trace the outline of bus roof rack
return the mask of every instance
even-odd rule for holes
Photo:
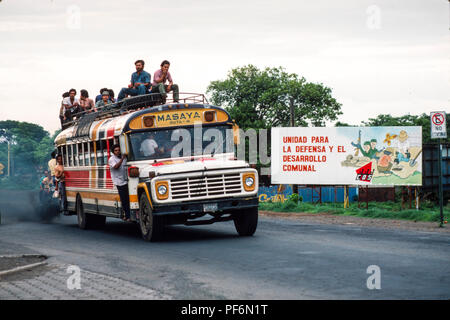
[[[160,93],[151,93],[143,95],[126,98],[119,102],[112,103],[105,106],[95,112],[84,111],[73,115],[76,119],[63,123],[62,128],[64,130],[78,123],[78,126],[76,136],[80,137],[89,135],[89,130],[90,126],[94,121],[102,119],[109,118],[140,109],[169,104],[189,104],[193,103],[202,104],[210,104],[204,94],[192,93],[181,93],[180,92],[178,102],[168,98],[164,100]]]

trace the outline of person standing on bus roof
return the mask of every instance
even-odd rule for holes
[[[124,99],[126,95],[134,96],[147,94],[151,87],[151,78],[150,74],[143,70],[145,63],[143,60],[138,60],[135,62],[136,72],[132,73],[131,78],[131,82],[128,86],[128,88],[122,88],[119,93],[117,101],[120,101]]]
[[[162,95],[164,103],[167,96],[167,92],[173,91],[173,98],[174,102],[178,102],[179,98],[179,89],[177,84],[173,84],[173,80],[169,71],[168,72],[170,65],[170,61],[165,60],[160,64],[161,68],[154,73],[154,78],[152,86],[157,88],[159,92]],[[168,80],[168,85],[165,84]]]
[[[112,146],[113,155],[110,158],[108,163],[110,167],[111,176],[113,183],[117,188],[119,193],[122,208],[125,213],[124,221],[130,221],[130,206],[129,199],[128,182],[128,178],[126,166],[127,161],[126,159],[126,155],[121,155],[120,146],[116,144]]]
[[[55,168],[55,177],[57,182],[57,186],[56,189],[59,193],[60,199],[60,209],[63,213],[65,215],[69,215],[68,209],[68,206],[66,194],[65,175],[63,163],[63,159],[61,153],[56,156],[57,165]]]

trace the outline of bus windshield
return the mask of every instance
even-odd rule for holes
[[[130,135],[131,148],[130,159],[136,161],[143,160],[162,159],[183,157],[201,155],[211,155],[226,153],[234,153],[233,134],[232,125],[222,125],[220,126],[205,126],[182,128],[174,128],[132,133]]]

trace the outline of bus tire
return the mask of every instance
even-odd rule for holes
[[[162,218],[154,215],[149,201],[145,193],[142,193],[140,197],[140,203],[139,201],[140,208],[139,223],[142,236],[144,240],[149,241],[157,241],[161,239],[163,232],[164,226]]]
[[[258,207],[253,207],[255,208],[241,210],[236,214],[234,216],[234,223],[236,230],[240,236],[252,236],[255,232],[257,227],[258,219]]]
[[[83,204],[82,199],[80,195],[77,196],[76,207],[76,211],[78,223],[79,228],[84,229],[91,229],[96,227],[100,224],[102,219],[98,219],[98,218],[102,218],[102,216],[96,216],[91,214],[85,213]]]

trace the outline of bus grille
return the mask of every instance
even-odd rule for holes
[[[173,179],[170,182],[172,199],[176,200],[183,199],[193,199],[201,197],[212,196],[216,197],[242,193],[240,173],[233,173],[231,174],[223,174],[200,177],[193,177]]]

